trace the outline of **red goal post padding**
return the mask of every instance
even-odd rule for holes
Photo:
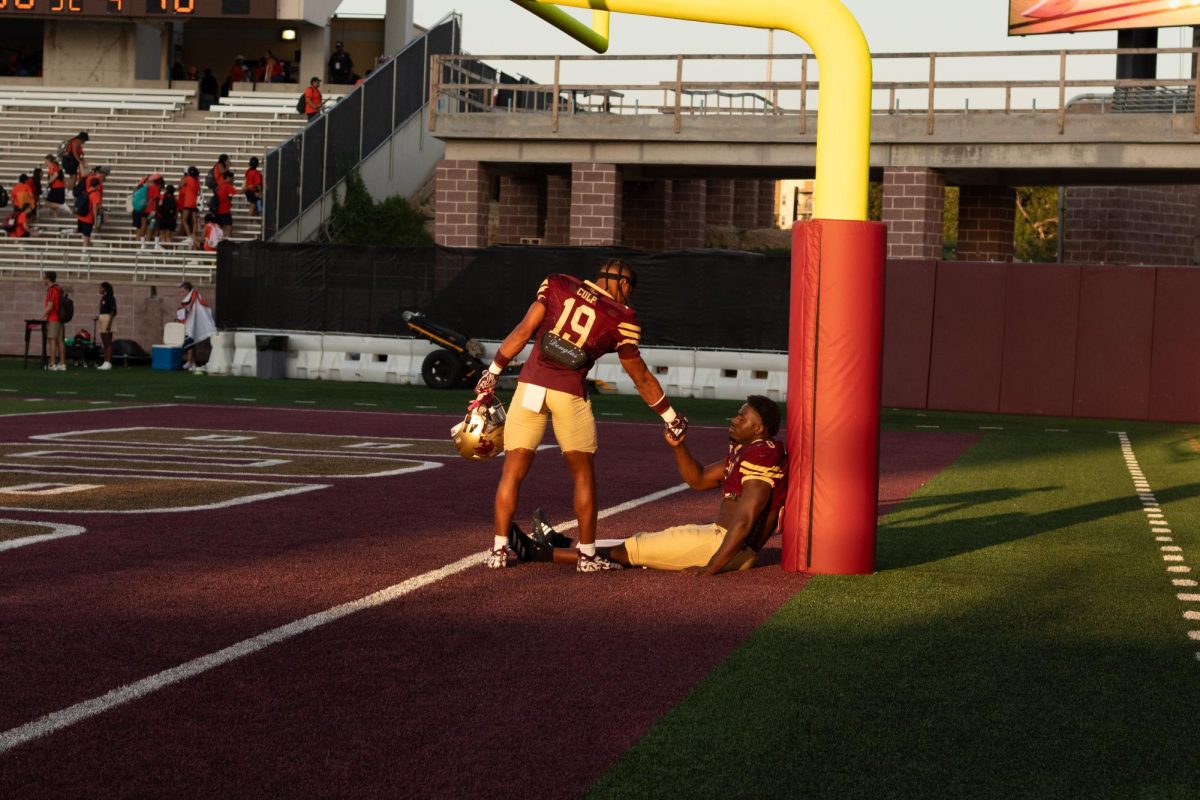
[[[816,220],[793,227],[787,427],[789,482],[783,524],[783,566],[785,570],[830,574],[863,574],[875,571],[875,559],[886,227],[878,222]]]

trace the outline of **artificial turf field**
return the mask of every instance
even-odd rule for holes
[[[1196,798],[1200,792],[1195,736],[1200,716],[1200,591],[1194,587],[1200,426],[889,412],[884,419],[878,573],[864,577],[790,576],[771,565],[707,581],[639,572],[585,577],[538,565],[494,575],[472,566],[393,598],[0,751],[0,796],[693,797],[1067,797]],[[0,491],[1,517],[22,520],[0,544],[30,536],[29,522],[79,525],[86,533],[0,550],[0,663],[7,699],[0,706],[0,742],[40,718],[294,622],[459,563],[485,547],[494,466],[442,458],[438,470],[373,478],[321,473],[338,459],[308,452],[305,476],[237,480],[330,487],[211,511],[106,516],[68,510],[21,511]],[[0,441],[64,452],[42,474],[80,476],[93,473],[97,455],[137,446],[38,438],[124,427],[328,434],[442,440],[462,397],[410,387],[256,381],[127,370],[44,373],[0,362],[0,414]],[[601,508],[617,508],[600,531],[667,524],[712,514],[713,496],[662,492],[676,484],[655,427],[627,424],[648,415],[632,398],[601,397]],[[564,470],[543,455],[522,504],[522,517],[538,502],[560,521],[569,516]],[[209,461],[190,466],[214,488],[246,454],[208,444]],[[715,424],[737,404],[680,400],[691,419]],[[709,457],[720,457],[721,430],[697,428],[692,444]]]

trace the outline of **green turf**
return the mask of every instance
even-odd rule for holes
[[[1114,436],[1099,429],[1129,429],[1136,453],[1185,553],[1200,554],[1200,454],[1175,426],[1088,423],[1070,434],[1046,433],[1044,421],[1025,419],[990,433],[880,524],[877,575],[815,578],[638,743],[589,793],[589,798],[1200,798],[1200,763],[1195,744],[1200,715],[1200,643],[1187,637],[1200,623],[1187,621],[1148,525]],[[928,414],[941,427],[970,427],[973,417]]]
[[[46,398],[47,403],[30,403],[15,409],[6,403],[0,405],[0,413],[35,410],[51,410],[49,400],[61,401],[58,392],[71,391],[78,400],[110,400],[124,404],[150,402],[222,403],[248,405],[442,413],[462,413],[472,397],[470,389],[436,390],[420,385],[403,386],[368,383],[328,381],[260,380],[255,378],[197,375],[181,371],[158,371],[147,367],[121,368],[103,372],[92,369],[71,369],[62,373],[23,368],[20,359],[0,359],[0,391],[0,399]],[[649,422],[657,419],[637,396],[597,395],[593,399],[597,418]],[[675,405],[695,423],[720,424],[735,413],[740,403],[732,401],[675,398]],[[507,402],[511,392],[500,392]]]

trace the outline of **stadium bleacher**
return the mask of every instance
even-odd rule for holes
[[[189,242],[178,240],[159,249],[136,242],[125,203],[141,178],[156,171],[176,187],[186,167],[195,165],[204,176],[222,152],[228,154],[239,187],[250,156],[258,156],[265,174],[265,151],[294,134],[306,121],[295,109],[295,93],[235,91],[205,112],[195,110],[194,90],[147,89],[129,90],[88,88],[82,89],[0,86],[0,184],[10,190],[20,173],[30,173],[67,138],[85,129],[90,135],[84,151],[90,166],[107,165],[113,169],[105,184],[105,224],[93,237],[86,258],[72,213],[56,213],[42,204],[35,227],[39,236],[17,240],[0,235],[0,274],[35,274],[50,268],[61,276],[103,274],[149,277],[160,275],[207,279],[215,268],[215,254],[192,250]],[[261,220],[253,215],[240,192],[234,203],[233,241],[243,241],[261,237]],[[0,210],[7,217],[11,207]]]

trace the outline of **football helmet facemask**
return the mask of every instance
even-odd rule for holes
[[[469,460],[484,460],[500,454],[504,449],[504,428],[506,417],[506,411],[500,400],[492,394],[471,403],[463,420],[451,429],[452,440],[461,456]]]

